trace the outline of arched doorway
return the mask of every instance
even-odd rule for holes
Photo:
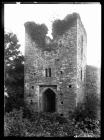
[[[55,112],[56,108],[56,96],[54,92],[54,91],[49,88],[43,93],[43,111],[46,112]]]

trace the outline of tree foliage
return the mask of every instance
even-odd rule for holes
[[[5,49],[4,58],[4,64],[5,72],[4,70],[5,85],[6,91],[8,95],[8,99],[7,97],[6,100],[5,111],[10,111],[14,108],[18,108],[23,105],[24,86],[24,58],[21,54],[19,50],[20,45],[19,43],[16,35],[12,33],[5,33],[4,36],[4,45]]]
[[[16,35],[12,33],[5,33],[4,38],[4,58],[5,62],[4,60],[5,64],[5,68],[9,67],[7,66],[13,66],[10,64],[12,64],[14,59],[17,58],[20,53],[19,49],[20,45],[19,43],[18,45],[18,40]]]

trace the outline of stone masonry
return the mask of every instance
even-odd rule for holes
[[[29,108],[30,109],[35,112],[56,112],[62,115],[67,116],[69,111],[73,111],[74,109],[78,104],[78,103],[83,102],[84,96],[84,85],[86,78],[85,79],[86,67],[86,43],[87,41],[86,32],[80,18],[80,16],[78,16],[75,24],[68,30],[62,35],[55,38],[54,41],[57,45],[55,49],[51,51],[43,51],[38,47],[37,46],[36,42],[33,42],[28,34],[25,28],[25,77],[24,81],[25,85],[25,91],[24,98],[26,103]]]

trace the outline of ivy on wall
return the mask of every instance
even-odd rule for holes
[[[72,13],[74,14],[70,14],[66,16],[63,20],[55,20],[52,25],[52,33],[53,39],[49,39],[51,38],[47,36],[48,30],[47,26],[44,24],[37,24],[34,22],[26,22],[25,25],[26,32],[28,33],[32,40],[33,41],[35,41],[37,43],[38,47],[39,47],[46,51],[50,51],[54,49],[56,45],[54,42],[54,39],[58,36],[62,35],[69,29],[73,26],[78,16],[78,14],[76,13]],[[49,42],[47,44],[47,38]]]
[[[79,15],[76,13],[72,13],[74,14],[68,14],[63,20],[59,20],[59,19],[54,21],[52,27],[52,32],[53,38],[58,37],[56,36],[63,35],[69,28],[70,30],[70,26],[71,28],[75,23],[76,20]]]
[[[34,40],[38,45],[40,47],[45,47],[45,38],[48,31],[48,29],[45,24],[39,24],[41,25],[34,23],[36,22],[27,22],[25,23],[26,31],[30,36],[33,42]]]

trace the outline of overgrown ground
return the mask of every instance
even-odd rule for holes
[[[30,114],[30,113],[25,111],[25,113],[22,109],[18,111],[16,110],[11,111],[13,112],[7,113],[5,114],[4,121],[4,135],[7,136],[11,136],[30,137],[51,137],[63,137],[67,136],[80,137],[100,137],[100,121],[86,118],[85,120],[76,120],[74,116],[74,118],[72,117],[66,118],[62,117],[58,114],[54,113],[55,114],[45,113],[40,113]]]

